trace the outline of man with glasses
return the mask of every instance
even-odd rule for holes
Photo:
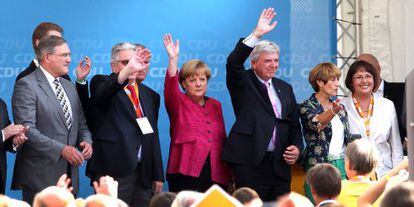
[[[16,124],[20,124],[29,128],[26,134],[28,140],[20,149],[17,154],[12,183],[12,190],[22,189],[23,200],[31,204],[36,193],[51,185],[55,185],[61,175],[66,173],[72,181],[74,195],[78,193],[78,166],[92,156],[91,135],[87,127],[80,100],[75,88],[69,81],[61,77],[67,73],[71,60],[69,47],[63,38],[56,36],[46,36],[39,41],[37,57],[40,67],[15,83],[12,100],[13,115]]]
[[[94,145],[93,143],[94,154],[88,163],[87,174],[93,180],[97,180],[100,176],[109,175],[119,182],[118,197],[131,206],[148,206],[149,201],[153,194],[157,194],[162,191],[163,181],[163,170],[157,125],[160,102],[160,96],[154,91],[142,83],[149,69],[150,53],[144,46],[127,43],[120,43],[113,46],[111,54],[111,69],[113,73],[109,75],[95,75],[91,81],[91,110],[95,119],[92,126]]]

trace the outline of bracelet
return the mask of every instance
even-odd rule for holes
[[[333,115],[335,115],[338,114],[333,111],[333,107],[331,105],[330,110]]]
[[[390,177],[391,176],[387,174],[383,177],[385,177],[386,181],[389,181]]]

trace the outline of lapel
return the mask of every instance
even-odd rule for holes
[[[58,100],[57,99],[56,95],[52,89],[51,86],[47,80],[46,76],[45,76],[40,68],[33,71],[36,73],[37,79],[39,86],[44,92],[49,99],[50,102],[53,106],[58,112],[60,118],[63,124],[66,126],[65,118],[63,112],[63,110]]]
[[[268,95],[266,86],[257,78],[252,69],[250,69],[249,72],[250,72],[250,76],[252,80],[254,86],[253,89],[256,89],[258,94],[259,94],[258,98],[259,98],[265,107],[265,108],[267,111],[275,116],[272,106],[271,102]]]
[[[139,98],[143,114],[143,116],[148,117],[148,118],[150,122],[150,117],[152,117],[152,111],[150,107],[149,101],[150,97],[149,91],[142,85],[144,84],[139,83],[138,86],[139,94]]]
[[[272,83],[275,90],[279,99],[281,104],[282,104],[281,108],[282,112],[281,115],[281,119],[282,119],[287,116],[286,115],[288,107],[287,98],[282,98],[285,97],[290,97],[290,94],[286,94],[288,93],[284,90],[282,90],[281,81],[276,78],[272,78]]]

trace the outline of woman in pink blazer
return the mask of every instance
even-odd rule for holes
[[[226,135],[221,106],[220,102],[212,98],[206,96],[208,81],[211,75],[211,71],[206,64],[199,60],[191,60],[185,63],[178,73],[179,40],[174,43],[170,34],[164,35],[164,45],[169,57],[169,64],[165,79],[164,95],[166,108],[170,119],[170,132],[171,138],[170,153],[167,170],[167,179],[169,183],[169,190],[172,192],[178,192],[184,190],[193,190],[203,192],[207,190],[212,184],[218,184],[224,187],[230,184],[232,177],[229,167],[221,160],[221,156]],[[179,88],[180,84],[185,93],[183,93]]]

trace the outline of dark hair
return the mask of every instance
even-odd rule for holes
[[[152,197],[149,204],[149,207],[170,207],[174,200],[176,196],[176,194],[171,192],[162,192]]]
[[[66,40],[64,38],[56,36],[44,36],[40,41],[38,47],[38,51],[37,58],[40,62],[41,61],[43,56],[46,54],[55,52],[55,47],[60,46],[64,44],[66,44]]]
[[[246,187],[242,187],[233,192],[232,196],[242,203],[243,204],[245,204],[251,201],[256,198],[259,198],[259,196],[256,191],[250,188]]]
[[[51,31],[56,31],[62,34],[63,34],[63,28],[56,24],[51,22],[42,22],[37,26],[33,32],[32,37],[32,43],[36,56],[38,53],[38,46],[36,46],[36,40],[39,40],[46,36],[47,36],[48,32]]]
[[[307,172],[306,177],[306,181],[319,197],[324,198],[333,198],[338,196],[341,190],[341,176],[340,172],[337,168],[332,165],[328,163],[319,163],[313,167]]]
[[[405,182],[398,185],[392,188],[386,193],[385,194],[381,202],[380,206],[383,207],[410,207],[414,206],[414,184],[411,180],[410,182]]]
[[[354,92],[353,85],[352,87],[353,79],[353,75],[358,72],[361,71],[365,71],[369,73],[373,76],[374,80],[374,84],[373,88],[377,88],[378,83],[377,81],[379,77],[378,76],[377,72],[372,64],[369,63],[365,61],[359,60],[361,61],[356,61],[352,64],[351,65],[349,69],[345,80],[345,84],[348,89],[353,92]]]

